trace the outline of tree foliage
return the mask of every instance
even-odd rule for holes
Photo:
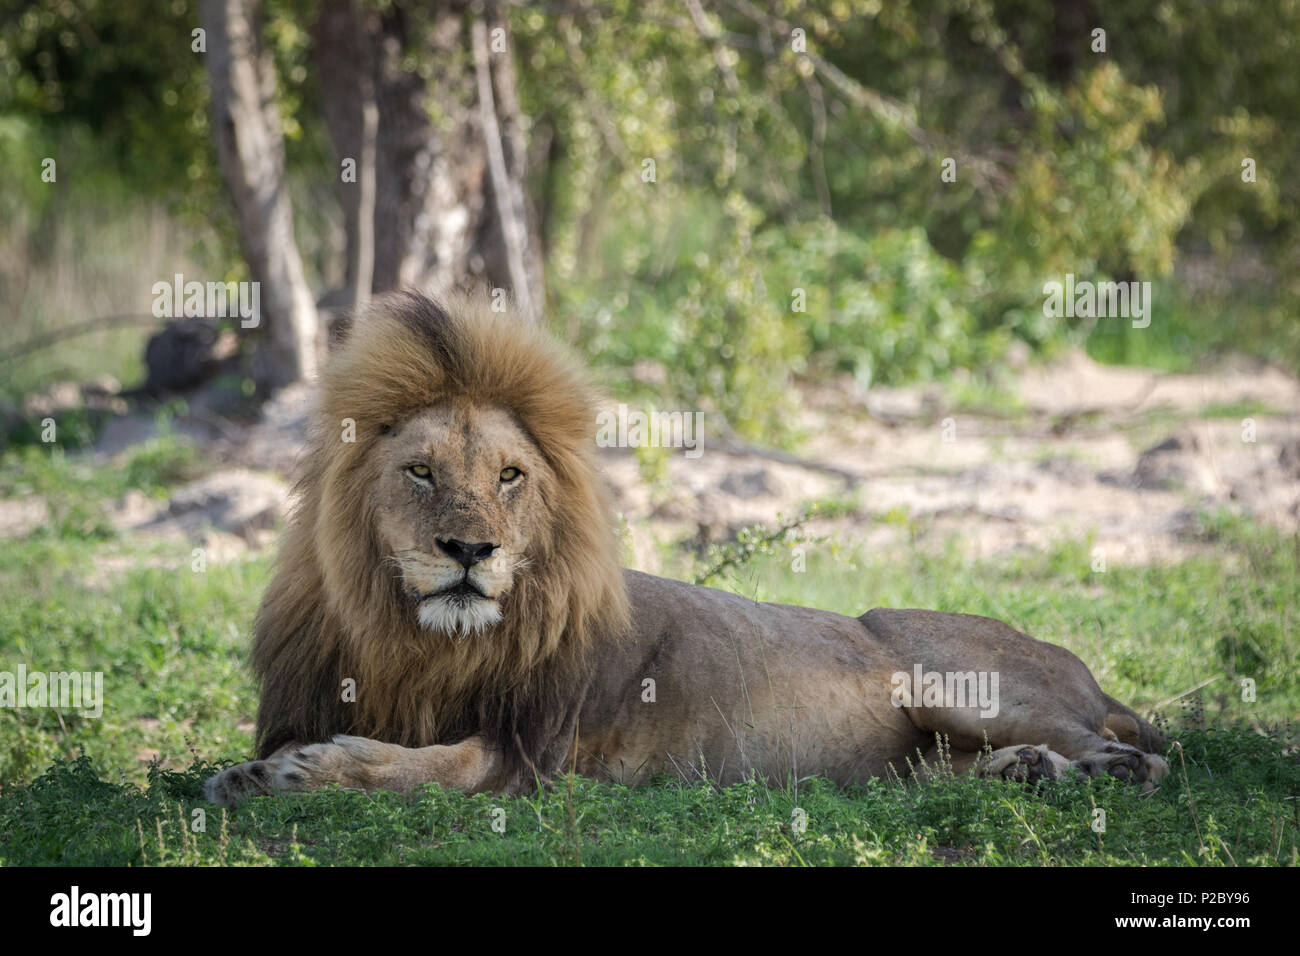
[[[1068,320],[1042,316],[1042,282],[1067,272],[1100,278],[1171,280],[1185,256],[1209,254],[1225,278],[1247,269],[1270,287],[1255,342],[1238,345],[1295,361],[1292,314],[1300,294],[1299,180],[1284,171],[1299,150],[1300,76],[1292,67],[1300,24],[1300,2],[1181,4],[1160,0],[1117,6],[1067,0],[783,0],[761,5],[745,0],[608,0],[509,5],[514,58],[530,144],[530,183],[545,246],[553,322],[620,376],[645,358],[662,363],[676,399],[719,410],[744,434],[777,436],[782,428],[789,376],[829,367],[851,371],[864,381],[900,382],[993,362],[1012,337],[1047,350],[1084,334]],[[191,50],[195,0],[171,0],[160,7],[93,0],[1,0],[0,5],[0,159],[24,170],[57,147],[78,158],[78,180],[169,203],[204,233],[223,234],[201,56]],[[276,52],[294,182],[321,202],[298,204],[323,236],[331,175],[307,31],[316,0],[265,0],[266,29]],[[35,175],[8,177],[0,204],[38,220],[50,198]],[[363,0],[373,6],[436,19],[437,6]],[[311,253],[318,274],[337,252],[324,243]],[[797,288],[807,294],[804,312],[791,307]],[[1242,181],[1246,159],[1255,163],[1255,182]]]

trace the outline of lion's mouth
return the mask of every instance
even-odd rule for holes
[[[476,600],[487,600],[488,596],[467,577],[453,584],[440,590],[420,595],[420,602],[436,598],[442,600],[446,600],[459,604],[467,604]]]
[[[439,590],[417,594],[417,617],[421,626],[429,630],[446,634],[458,642],[472,634],[480,633],[500,623],[502,616],[497,600],[490,597],[467,576]]]

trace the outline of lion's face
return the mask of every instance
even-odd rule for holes
[[[491,628],[502,620],[502,606],[519,573],[529,563],[530,547],[545,532],[551,513],[547,498],[556,481],[544,458],[508,411],[456,402],[436,405],[393,427],[378,445],[374,508],[381,545],[396,564],[413,619],[425,629],[459,639]]]

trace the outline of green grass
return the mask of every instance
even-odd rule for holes
[[[844,791],[817,779],[782,788],[752,783],[720,790],[668,780],[637,790],[575,778],[527,797],[466,796],[431,785],[409,795],[336,791],[256,799],[228,813],[204,803],[199,788],[205,775],[248,754],[257,698],[246,669],[249,623],[270,571],[265,557],[190,570],[188,545],[140,545],[65,520],[0,549],[0,668],[103,670],[106,702],[99,720],[51,710],[0,709],[0,863],[39,864],[918,864],[1297,864],[1300,771],[1290,727],[1300,708],[1296,643],[1300,591],[1297,541],[1230,517],[1206,516],[1207,555],[1169,564],[1091,571],[1089,541],[1063,542],[1049,552],[997,560],[967,561],[956,547],[913,549],[905,561],[890,561],[833,539],[808,545],[808,571],[792,574],[785,549],[752,558],[721,583],[746,595],[858,613],[873,605],[920,606],[993,615],[1079,652],[1108,692],[1142,706],[1172,699],[1208,678],[1213,682],[1163,708],[1184,748],[1164,786],[1152,794],[1108,780],[1073,779],[1037,791],[1013,784],[944,777],[923,784],[891,778]],[[135,475],[33,450],[7,454],[0,472],[4,494],[39,493],[52,502],[75,499],[89,517],[131,479],[159,489],[194,464],[185,451],[142,449]],[[1256,702],[1242,701],[1241,677],[1256,681]],[[1092,831],[1094,807],[1106,810],[1106,832]]]
[[[550,790],[525,797],[468,796],[429,785],[409,795],[327,790],[304,796],[254,799],[233,812],[217,811],[199,798],[200,779],[212,768],[197,764],[184,773],[154,772],[146,789],[104,781],[104,770],[88,758],[58,763],[32,786],[0,795],[0,856],[9,865],[42,864],[131,865],[221,864],[486,865],[958,864],[987,865],[1297,865],[1294,799],[1300,780],[1295,761],[1278,755],[1276,740],[1247,733],[1209,730],[1184,733],[1186,776],[1177,761],[1174,780],[1152,794],[1111,780],[1072,779],[1033,791],[1019,785],[947,776],[922,785],[885,779],[843,792],[822,780],[805,781],[796,791],[748,783],[721,789],[666,780],[635,790],[576,777],[559,779]],[[1105,832],[1093,832],[1094,808],[1105,810]]]
[[[1177,282],[1166,280],[1156,283],[1153,292],[1154,311],[1148,328],[1133,328],[1130,320],[1100,318],[1088,336],[1084,348],[1093,359],[1105,363],[1143,366],[1169,372],[1192,372],[1227,354],[1243,354],[1274,363],[1293,371],[1300,369],[1300,328],[1295,321],[1294,306],[1263,292],[1240,292],[1227,296],[1210,296],[1187,293]]]

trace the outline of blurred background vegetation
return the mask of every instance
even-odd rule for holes
[[[1100,360],[1185,370],[1232,351],[1300,367],[1299,177],[1287,174],[1300,152],[1300,1],[1099,4],[1083,0],[803,0],[579,1],[506,6],[528,151],[528,185],[545,264],[549,322],[589,357],[617,394],[722,413],[739,434],[773,443],[786,441],[793,382],[846,373],[865,386],[946,378],[961,368],[994,381],[1010,355],[1081,345]],[[103,315],[148,311],[150,284],[179,272],[214,280],[247,276],[213,150],[204,59],[190,50],[198,0],[0,0],[0,354],[37,333]],[[264,32],[275,58],[297,235],[313,290],[336,287],[344,264],[336,166],[322,116],[321,80],[310,56],[315,0],[264,0]],[[140,379],[143,330],[131,326],[107,328],[17,363],[4,361],[3,390],[10,398],[52,380],[110,373],[129,384]],[[1153,281],[1156,307],[1149,329],[1130,329],[1128,321],[1044,318],[1042,284],[1069,271],[1086,278]],[[386,14],[399,6],[436,18],[443,4],[364,0]],[[58,156],[58,188],[40,179],[41,160]],[[955,183],[940,178],[947,158],[955,161]],[[1244,159],[1254,160],[1255,182],[1242,181]],[[404,51],[418,73],[421,49]]]

